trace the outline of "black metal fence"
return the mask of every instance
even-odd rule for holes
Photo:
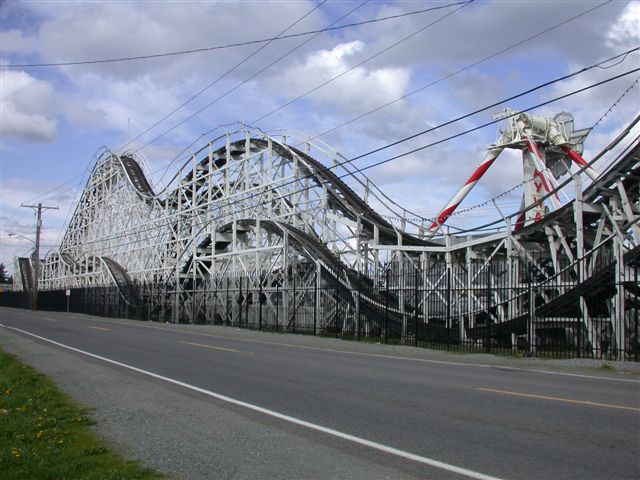
[[[388,265],[365,276],[352,272],[337,278],[325,270],[317,274],[315,264],[300,264],[280,274],[251,276],[234,275],[202,281],[185,281],[179,286],[156,283],[134,284],[126,293],[113,286],[71,289],[69,297],[64,290],[41,291],[38,298],[39,309],[75,312],[143,320],[226,325],[239,328],[331,336],[362,341],[407,345],[430,348],[555,357],[580,357],[639,361],[640,357],[640,254],[637,248],[624,256],[618,255],[607,245],[585,258],[562,264],[542,255],[529,254],[525,262],[504,256],[481,260],[463,259],[446,264],[443,258],[431,257],[427,262],[422,257]],[[27,308],[31,305],[30,293],[7,292],[0,295],[0,305]]]

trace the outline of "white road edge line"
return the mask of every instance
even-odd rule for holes
[[[383,452],[426,465],[478,480],[502,480],[497,477],[491,476],[405,451],[336,430],[312,423],[223,395],[139,368],[66,345],[44,337],[13,327],[0,324],[4,328],[10,329],[72,351],[124,368],[200,393],[216,399],[294,424]]]

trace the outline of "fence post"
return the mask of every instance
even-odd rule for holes
[[[339,285],[340,284],[336,283],[336,292],[335,290],[336,296],[335,294],[336,300],[336,305],[335,314],[334,318],[335,318],[334,324],[335,328],[335,337],[338,338],[338,331],[339,311]]]
[[[384,336],[384,340],[387,344],[388,334],[389,309],[389,296],[390,292],[389,285],[389,278],[390,270],[387,268],[385,272],[386,280],[386,284],[385,307],[385,319]]]
[[[582,311],[582,303],[580,300],[581,296],[578,296],[576,300],[577,305],[576,306],[576,331],[575,335],[576,341],[576,357],[580,358],[581,354],[582,334],[581,336],[582,330],[582,324],[581,319]]]
[[[180,307],[179,294],[180,296],[179,289],[179,274],[177,270],[176,271],[175,287],[174,304],[174,322],[177,324],[181,323],[180,322],[180,313],[179,311]]]
[[[196,299],[196,292],[195,277],[193,280],[192,296],[191,305],[191,324],[195,324],[196,322],[195,314],[196,308],[195,309]]]
[[[215,324],[218,318],[218,285],[219,285],[217,281],[212,280],[211,285],[213,289],[213,322],[211,323]]]
[[[491,316],[490,312],[491,300],[491,270],[490,265],[491,265],[490,261],[487,265],[487,283],[486,300],[487,304],[486,306],[485,329],[485,350],[490,353],[491,350]]]
[[[361,321],[360,302],[361,294],[359,290],[356,290],[356,304],[355,313],[356,321],[354,329],[354,340],[360,340],[361,326]]]
[[[250,320],[250,305],[254,305],[253,304],[253,295],[250,289],[250,284],[249,277],[247,277],[246,285],[245,308],[245,322],[246,328],[251,328],[254,326]],[[251,299],[251,304],[249,302]]]
[[[236,298],[236,302],[238,305],[238,327],[242,329],[242,288],[243,284],[242,280],[242,276],[239,276],[239,286],[238,295]]]
[[[231,324],[229,317],[229,303],[230,305],[229,298],[229,277],[227,274],[226,283],[226,292],[225,313],[225,322],[223,323],[229,323],[230,326]]]
[[[276,309],[276,313],[275,324],[279,331],[280,326],[279,325],[279,282],[277,278],[276,279],[276,296],[275,301],[276,299],[276,306],[275,304]]]
[[[418,347],[418,309],[419,305],[418,298],[418,279],[419,277],[417,268],[415,268],[414,273],[414,346]]]
[[[317,319],[318,297],[318,285],[320,277],[320,267],[318,263],[316,263],[317,272],[316,273],[316,278],[314,284],[314,296],[313,325],[313,332],[314,336],[317,335]]]
[[[529,306],[527,326],[527,332],[528,352],[529,356],[533,356],[535,353],[535,328],[534,324],[535,316],[535,295],[533,283],[534,281],[534,270],[532,264],[528,264],[528,288]]]
[[[449,349],[451,337],[452,324],[451,315],[451,266],[450,262],[447,262],[446,271],[446,313],[447,317],[446,322],[446,334],[447,344],[446,348]]]
[[[262,304],[263,292],[262,290],[263,276],[261,272],[259,279],[259,294],[258,298],[259,308],[259,331],[262,331]]]
[[[295,333],[296,325],[296,317],[297,313],[296,300],[296,271],[292,271],[292,300],[293,312],[291,320],[292,322],[292,332]],[[294,266],[294,270],[298,270],[295,267],[295,263]]]

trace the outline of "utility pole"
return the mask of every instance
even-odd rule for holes
[[[22,207],[31,208],[36,211],[36,231],[34,255],[33,263],[34,267],[34,280],[33,284],[32,307],[33,310],[37,310],[38,300],[38,288],[40,265],[40,254],[39,256],[41,225],[42,223],[41,217],[43,209],[57,209],[60,207],[43,206],[41,202],[36,205],[21,204]]]

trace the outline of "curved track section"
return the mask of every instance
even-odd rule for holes
[[[118,288],[121,295],[125,302],[131,306],[139,306],[139,301],[136,289],[135,289],[132,281],[124,268],[116,262],[107,257],[100,257],[100,261],[103,263],[112,279]]]
[[[34,285],[33,276],[33,272],[31,266],[31,260],[25,257],[21,257],[17,259],[17,264],[23,291],[33,291]]]

